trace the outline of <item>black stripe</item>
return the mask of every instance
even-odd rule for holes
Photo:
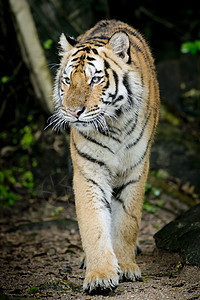
[[[144,152],[136,163],[133,163],[135,164],[131,166],[127,171],[129,171],[138,166],[142,161],[145,157],[149,147],[149,145],[152,139],[152,138],[151,136],[147,144],[146,148]]]
[[[123,99],[124,97],[121,95],[115,99],[112,103],[113,104],[114,104],[119,101]]]
[[[94,54],[98,55],[98,51],[94,48],[90,49],[92,50]]]
[[[112,174],[107,165],[103,162],[98,160],[83,152],[78,149],[75,143],[73,137],[72,139],[73,145],[75,149],[80,156],[93,163],[97,164],[102,167],[104,167],[109,174],[110,178],[112,175]]]
[[[102,97],[101,100],[104,104],[112,104],[112,101],[108,101],[103,99]]]
[[[134,36],[143,44],[144,41],[143,40],[142,36],[136,31],[131,30],[131,29],[128,28],[126,29],[129,33],[130,34]]]
[[[135,49],[136,51],[142,53],[143,56],[146,57],[144,53],[140,47],[136,44],[132,44],[132,45]]]
[[[91,182],[92,184],[97,186],[97,187],[101,192],[103,196],[103,197],[100,198],[100,199],[103,203],[106,208],[108,208],[108,209],[111,214],[111,206],[109,202],[106,198],[105,192],[104,191],[97,182],[92,179],[89,178],[82,172],[83,171],[79,169],[79,171],[88,183]]]
[[[117,95],[118,91],[118,83],[119,81],[118,76],[116,72],[114,70],[110,69],[112,71],[114,80],[115,82],[115,93],[114,94],[110,93],[108,95],[109,98],[112,98],[112,105],[113,103],[113,102],[115,99]],[[104,88],[105,90],[105,87]]]
[[[83,51],[87,53],[90,53],[91,47],[86,44],[87,45],[83,44],[81,44],[76,47],[80,50],[77,51]]]
[[[134,102],[133,97],[130,95],[128,95],[128,108],[127,106],[128,110],[132,105],[133,107]]]
[[[109,128],[109,132],[116,135],[121,135],[122,131],[119,129],[113,126],[112,125],[112,129]]]
[[[145,51],[145,47],[144,40],[140,34],[136,31],[130,30],[132,29],[127,29],[127,30],[129,33],[130,34],[137,38],[144,48]],[[136,50],[142,53],[145,58],[146,58],[146,53],[144,53],[140,47],[138,45],[134,44],[131,43],[133,47],[135,47]]]
[[[96,69],[95,74],[97,73],[101,73],[103,71],[101,70],[97,70]]]
[[[73,62],[74,62],[78,60],[80,58],[78,57],[75,58],[70,61]]]
[[[144,124],[140,133],[138,137],[135,141],[131,143],[126,146],[126,149],[129,149],[134,146],[139,142],[143,135],[145,129],[147,125],[151,115],[151,112],[150,112]]]
[[[88,61],[92,61],[97,60],[95,58],[87,56],[86,58]]]
[[[107,82],[105,87],[103,89],[104,92],[109,86],[110,84],[109,78],[109,75],[107,71],[108,67],[109,69],[110,67],[109,63],[105,60],[104,61],[104,67],[105,77],[107,78]]]
[[[81,135],[86,139],[93,143],[94,143],[99,146],[110,151],[110,152],[114,154],[114,153],[109,147],[105,145],[90,137],[81,132],[78,133]]]
[[[123,77],[123,83],[126,88],[129,95],[132,95],[132,93],[129,82],[128,77],[128,73],[125,73]]]
[[[89,62],[88,61],[88,65],[90,65],[94,67],[96,69],[95,65],[93,63]]]
[[[122,110],[121,106],[120,108],[115,109],[115,113],[116,117],[120,118],[119,117],[123,114],[121,113],[124,113]]]
[[[110,65],[108,61],[104,59],[104,68],[106,69],[110,68]]]
[[[101,46],[106,44],[106,41],[102,41],[104,40],[108,40],[108,37],[104,35],[100,35],[102,36],[95,36],[97,37],[93,36],[92,38],[92,36],[87,38],[86,41],[88,41],[93,40],[91,41],[95,40],[98,40],[97,43],[100,43],[101,45]],[[95,46],[96,44],[96,42],[97,41],[95,41]]]
[[[151,135],[147,143],[147,144],[146,148],[144,152],[141,156],[140,158],[136,163],[126,170],[126,171],[130,171],[131,170],[140,164],[145,157],[147,153],[149,146],[152,141],[156,125],[156,115],[155,117],[154,124],[152,130]]]
[[[132,119],[127,121],[126,126],[125,125],[124,130],[128,128],[126,127],[130,124],[131,124],[131,128],[128,130],[127,135],[131,134],[134,130],[135,129],[138,122],[138,113],[135,113],[136,118],[134,123],[132,125]]]
[[[120,143],[121,143],[121,140],[120,139],[113,136],[112,135],[112,129],[111,131],[109,130],[106,132],[99,132],[103,135],[106,136],[110,139],[112,139],[117,142]]]
[[[79,48],[78,49],[73,55],[72,53],[72,57],[76,56],[79,52],[83,52],[90,53],[91,47],[89,46],[90,47],[86,46],[84,48],[84,45],[80,44],[82,45],[80,45],[75,48]]]
[[[108,56],[107,55],[105,52],[103,52],[104,56],[108,59],[112,61],[115,65],[121,69],[123,68],[115,61],[115,60]]]
[[[117,201],[123,202],[123,201],[120,197],[123,190],[129,186],[130,184],[134,184],[140,181],[141,177],[140,175],[139,178],[134,180],[131,180],[124,184],[118,187],[116,187],[113,189],[113,193],[114,199],[119,200]]]
[[[139,225],[138,220],[136,216],[131,214],[130,213],[127,207],[126,206],[125,202],[119,197],[113,199],[116,200],[122,204],[122,207],[125,213],[129,216],[134,219],[138,228],[139,228]]]
[[[115,89],[115,94],[113,96],[113,101],[116,97],[118,92],[118,85],[119,81],[117,73],[113,70],[112,69],[113,73],[113,76],[115,81],[116,91]]]
[[[73,55],[72,53],[72,57],[76,56],[78,53],[82,51],[82,49],[78,49]]]
[[[92,179],[87,179],[86,177],[87,182],[91,182],[92,184],[97,186],[97,187],[101,192],[103,194],[103,198],[101,198],[102,201],[106,208],[108,208],[108,209],[111,214],[111,206],[109,202],[106,198],[105,192],[104,191],[99,185],[99,184]]]
[[[127,52],[128,56],[128,59],[127,64],[131,64],[131,58],[130,49],[130,45]]]

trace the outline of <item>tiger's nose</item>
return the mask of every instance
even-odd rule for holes
[[[84,107],[81,109],[74,110],[68,109],[68,112],[72,115],[77,118],[79,118],[81,114],[85,111],[85,107]]]

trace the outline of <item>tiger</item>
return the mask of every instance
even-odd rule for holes
[[[84,292],[91,294],[108,292],[116,288],[121,280],[137,281],[141,279],[141,272],[135,258],[135,250],[138,230],[140,225],[145,187],[149,166],[150,151],[159,117],[159,107],[160,101],[159,90],[154,61],[150,49],[141,34],[129,25],[117,20],[103,20],[77,38],[71,37],[62,32],[59,42],[59,48],[60,62],[55,79],[54,92],[55,110],[50,122],[54,129],[65,129],[70,126],[70,149],[73,168],[73,185],[77,218],[84,252],[84,258],[81,264],[86,268],[83,286]]]

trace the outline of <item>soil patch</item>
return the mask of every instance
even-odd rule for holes
[[[143,252],[136,259],[142,271],[143,281],[139,282],[122,282],[116,290],[106,296],[99,295],[91,296],[83,293],[82,288],[85,270],[79,269],[80,257],[83,253],[76,218],[73,200],[61,201],[41,198],[19,201],[11,208],[2,208],[0,214],[1,219],[0,254],[0,291],[2,295],[0,299],[81,299],[87,300],[92,299],[190,299],[200,299],[200,268],[184,264],[177,253],[170,253],[156,249],[153,236],[158,230],[188,207],[176,201],[176,212],[170,205],[174,200],[163,194],[162,198],[166,204],[158,209],[154,214],[144,211],[139,234],[139,243]]]

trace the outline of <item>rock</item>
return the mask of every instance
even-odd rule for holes
[[[168,251],[172,251],[179,252],[182,257],[184,262],[189,264],[194,265],[200,266],[200,203],[190,209],[180,216],[173,221],[169,223],[154,235],[155,242],[157,247]]]

